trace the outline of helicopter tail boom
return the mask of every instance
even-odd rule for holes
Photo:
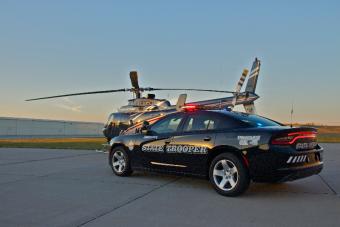
[[[252,66],[251,70],[246,86],[245,91],[241,92],[240,91],[245,80],[247,76],[248,70],[244,70],[240,79],[237,84],[235,93],[233,91],[233,96],[215,99],[201,101],[189,103],[186,105],[199,105],[208,107],[214,109],[221,109],[227,107],[233,107],[236,105],[243,105],[247,113],[256,113],[255,104],[254,106],[254,101],[260,97],[255,94],[256,87],[259,74],[260,70],[260,61],[256,58]]]
[[[249,102],[251,103],[243,104],[244,106],[245,111],[248,113],[252,114],[256,114],[256,109],[254,103],[255,102]]]

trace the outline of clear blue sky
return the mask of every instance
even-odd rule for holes
[[[340,1],[155,1],[34,1],[20,1],[0,0],[0,116],[13,116],[58,119],[104,121],[109,113],[126,103],[131,94],[85,96],[68,99],[34,102],[26,103],[23,99],[67,92],[75,92],[130,87],[128,72],[133,69],[139,72],[141,85],[159,87],[182,87],[222,89],[234,89],[243,68],[249,68],[255,56],[262,60],[262,68],[257,91],[261,98],[256,104],[259,114],[267,116],[283,122],[289,122],[291,103],[294,102],[294,121],[330,124],[340,124],[340,107],[339,103],[340,75]],[[189,100],[218,97],[220,95],[203,93],[189,93]],[[163,92],[156,95],[174,100],[178,93],[174,92]]]

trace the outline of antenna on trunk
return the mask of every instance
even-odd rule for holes
[[[290,127],[292,128],[293,126],[293,117],[294,109],[293,100],[292,102],[290,115],[291,121]]]

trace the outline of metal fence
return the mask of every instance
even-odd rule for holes
[[[0,137],[64,137],[69,137],[78,136],[82,137],[89,136],[103,136],[102,131],[103,125],[102,123],[86,122],[69,121],[49,120],[34,119],[22,118],[18,118],[0,117]]]

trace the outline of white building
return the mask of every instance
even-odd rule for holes
[[[76,136],[83,137],[94,137],[103,136],[102,131],[103,125],[102,123],[88,122],[66,121],[52,120],[33,119],[25,118],[20,118],[0,117],[0,137],[72,137]]]

